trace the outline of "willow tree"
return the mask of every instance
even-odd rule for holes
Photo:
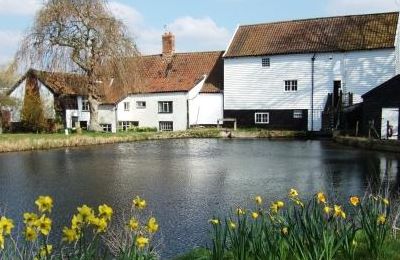
[[[101,83],[113,78],[119,78],[119,83],[130,84],[135,81],[136,73],[125,69],[133,66],[126,66],[126,60],[134,61],[139,55],[135,43],[129,36],[126,28],[123,23],[114,17],[110,11],[106,0],[47,0],[36,15],[34,23],[23,40],[21,47],[17,55],[17,59],[20,65],[53,72],[73,72],[81,74],[87,82],[81,92],[88,97],[90,108],[90,129],[96,131],[100,130],[98,119],[98,109],[103,94],[100,90]]]

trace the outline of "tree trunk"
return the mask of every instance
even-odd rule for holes
[[[99,124],[98,117],[98,110],[100,102],[97,100],[91,95],[89,95],[88,99],[90,110],[90,117],[89,130],[97,132],[103,131]]]

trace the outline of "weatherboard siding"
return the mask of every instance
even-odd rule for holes
[[[314,96],[314,116],[311,115],[311,74],[313,54],[300,54],[268,56],[270,60],[270,67],[262,67],[261,61],[262,57],[252,57],[230,58],[224,60],[224,110],[290,110],[305,109],[309,111],[308,130],[317,131],[321,129],[321,113],[325,105],[328,93],[333,93],[333,80],[341,80],[343,85],[343,92],[353,92],[355,103],[362,101],[361,95],[394,76],[396,72],[395,52],[394,48],[388,49],[365,51],[359,51],[344,53],[318,53],[315,57]],[[285,92],[285,80],[298,80],[297,92]],[[311,117],[315,121],[311,130]]]

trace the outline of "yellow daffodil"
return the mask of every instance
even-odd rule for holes
[[[94,216],[94,212],[92,208],[87,206],[88,205],[83,205],[82,207],[78,207],[77,209],[79,214],[82,218],[83,222],[86,223]]]
[[[255,202],[257,205],[261,205],[263,201],[261,196],[256,196],[255,198]]]
[[[278,209],[278,210],[283,208],[285,204],[284,203],[283,201],[276,201],[275,204],[277,205]]]
[[[298,205],[302,207],[304,207],[304,206],[303,202],[299,199],[298,198],[294,198],[293,201],[294,201],[296,205]]]
[[[108,225],[107,220],[103,218],[98,218],[93,216],[87,221],[96,228],[96,232],[98,233],[102,233],[106,231]]]
[[[39,254],[41,258],[46,258],[51,255],[53,247],[52,245],[45,245],[47,246],[42,246],[40,249],[40,250]]]
[[[141,198],[138,195],[133,201],[133,205],[138,209],[142,210],[142,209],[146,208],[147,205],[145,200]]]
[[[331,207],[327,206],[325,206],[323,210],[325,214],[329,215],[333,209]]]
[[[235,229],[236,228],[236,224],[232,221],[230,220],[228,223],[229,228],[231,229]]]
[[[24,213],[23,215],[24,219],[24,223],[28,226],[32,226],[36,222],[38,218],[37,214],[33,213]]]
[[[64,227],[63,230],[63,235],[62,240],[67,242],[70,243],[77,241],[79,239],[79,235],[76,229],[72,228]]]
[[[150,233],[154,233],[158,231],[159,226],[155,218],[153,217],[151,217],[148,222],[147,224],[147,228]]]
[[[326,202],[326,197],[324,193],[322,192],[318,192],[316,196],[317,198],[317,202],[320,204],[321,203],[325,204]]]
[[[75,229],[79,229],[77,230],[81,229],[84,223],[82,215],[78,214],[72,217],[72,222],[71,220],[72,228]]]
[[[133,231],[134,231],[138,229],[139,225],[138,219],[137,221],[135,218],[131,218],[128,225],[129,225],[129,226],[132,232]]]
[[[389,205],[389,200],[387,198],[383,198],[382,201],[385,205]]]
[[[343,211],[341,206],[335,205],[334,206],[334,216],[336,217],[340,217],[344,219],[346,218],[346,213]]]
[[[104,218],[108,220],[111,220],[111,218],[113,214],[113,209],[107,205],[105,204],[98,206],[99,214],[99,216],[102,218]]]
[[[282,232],[283,235],[287,235],[288,233],[288,228],[287,227],[283,227],[281,232]]]
[[[208,221],[210,222],[208,223],[214,224],[212,225],[216,225],[220,224],[220,221],[217,219],[212,219]]]
[[[377,223],[380,225],[384,225],[386,222],[386,215],[382,214],[380,215],[379,215],[377,219]]]
[[[246,214],[246,210],[239,207],[236,209],[237,216],[238,215],[245,215]]]
[[[13,220],[11,219],[9,219],[3,216],[3,217],[0,218],[0,230],[6,235],[10,235],[12,230],[14,227]]]
[[[44,215],[42,215],[41,218],[40,218],[36,221],[35,226],[38,228],[39,232],[46,236],[48,236],[51,230],[52,222],[52,220]]]
[[[39,211],[43,213],[47,211],[50,212],[53,206],[53,199],[49,196],[39,196],[35,203],[38,207]]]
[[[359,205],[360,204],[360,200],[359,197],[355,196],[351,196],[349,200],[351,205],[355,206],[355,207]]]
[[[257,212],[252,212],[251,215],[253,219],[257,219],[259,217],[259,213]]]
[[[25,229],[24,236],[25,234],[25,240],[32,242],[36,241],[38,235],[35,229],[29,226],[28,225]]]
[[[1,234],[0,235],[0,250],[4,250],[5,246],[4,244],[5,242],[4,236]]]
[[[298,197],[298,195],[299,195],[297,190],[292,188],[293,189],[290,189],[289,193],[289,197],[294,198]]]
[[[270,207],[271,211],[271,213],[277,213],[279,209],[277,204],[276,203],[272,203]]]
[[[149,239],[143,236],[138,236],[136,239],[135,243],[138,248],[141,249],[148,245],[149,243]]]

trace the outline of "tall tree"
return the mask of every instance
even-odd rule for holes
[[[90,106],[90,130],[101,131],[98,120],[98,109],[102,95],[99,85],[113,78],[118,78],[121,84],[132,84],[137,76],[136,71],[127,71],[136,66],[126,66],[127,59],[131,63],[135,63],[135,58],[139,57],[139,53],[134,42],[128,35],[126,27],[112,15],[105,0],[48,0],[37,14],[33,25],[24,39],[17,55],[17,59],[21,65],[54,72],[76,72],[86,77],[87,83],[82,91],[87,95]]]

